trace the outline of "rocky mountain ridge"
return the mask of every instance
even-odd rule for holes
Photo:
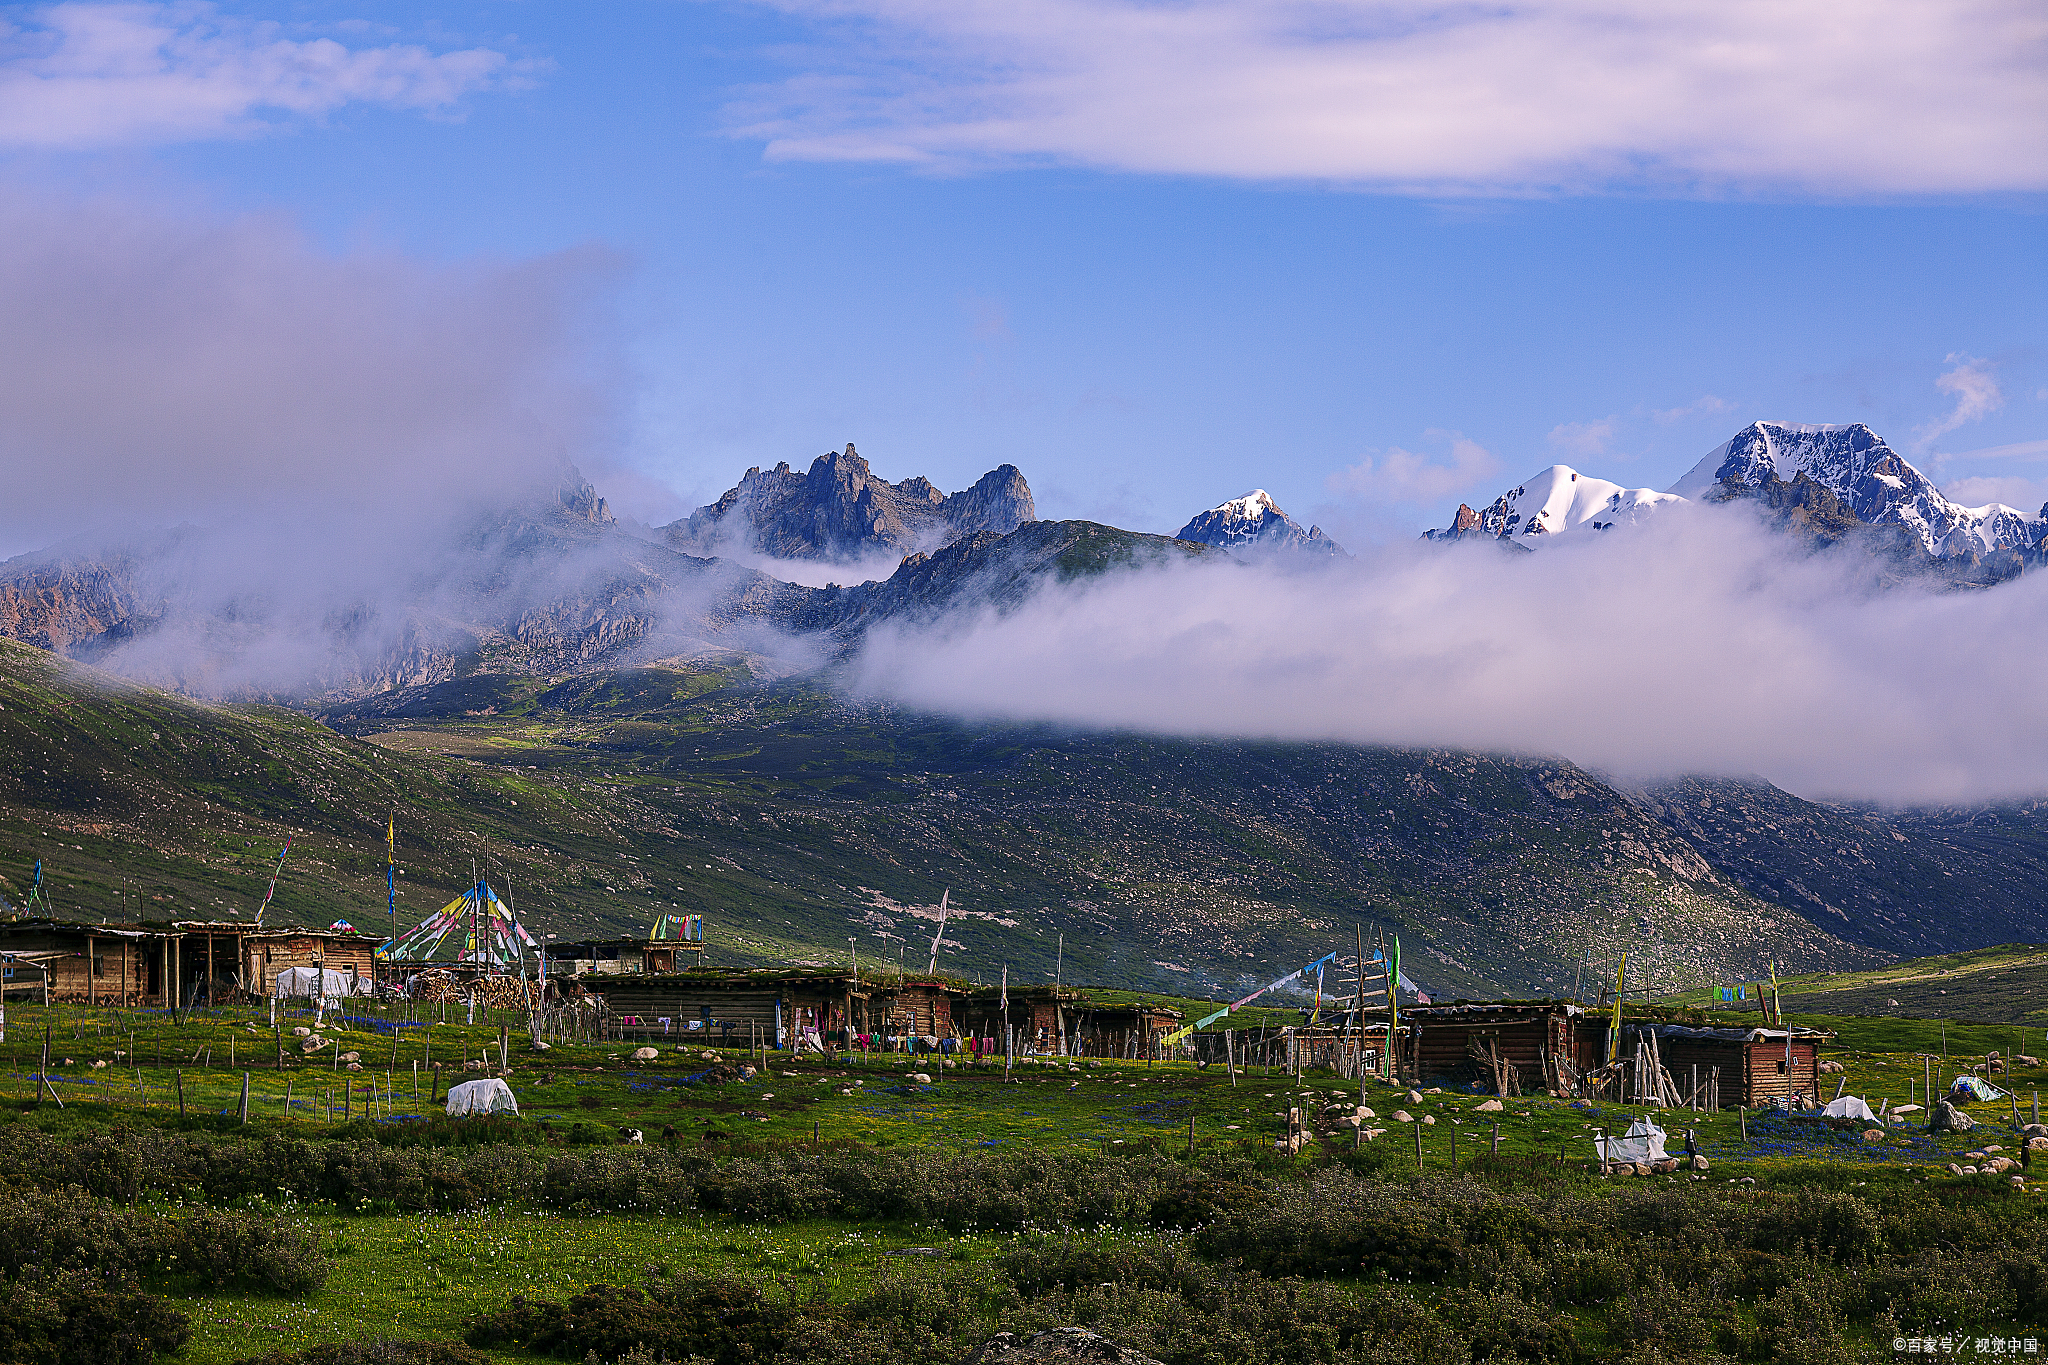
[[[782,559],[858,560],[879,555],[937,550],[967,535],[984,532],[1005,534],[1036,518],[1035,504],[1024,476],[1014,465],[1002,464],[964,491],[947,495],[921,475],[892,484],[878,476],[850,442],[843,451],[821,455],[802,473],[784,462],[767,471],[751,467],[736,486],[686,519],[656,530],[668,546],[698,556],[719,556],[747,550]]]

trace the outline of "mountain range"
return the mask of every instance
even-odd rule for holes
[[[1430,540],[1490,539],[1525,550],[1556,542],[1556,537],[1586,531],[1605,531],[1651,518],[1661,509],[1683,502],[1761,501],[1778,514],[1779,525],[1800,531],[1810,541],[1833,544],[1862,528],[1871,528],[1880,547],[1915,555],[1956,582],[1991,583],[2048,560],[2048,505],[2034,516],[2001,504],[1966,508],[1949,500],[1920,472],[1865,425],[1803,425],[1758,421],[1713,449],[1667,491],[1623,487],[1560,464],[1547,467],[1480,510],[1461,504],[1449,526],[1423,533]]]
[[[266,840],[298,831],[328,849],[294,895],[367,914],[381,886],[367,831],[395,804],[409,812],[417,876],[452,887],[472,856],[545,890],[561,933],[628,931],[665,904],[714,910],[733,961],[821,960],[851,933],[915,939],[942,890],[967,912],[945,951],[963,971],[1039,962],[1064,933],[1068,960],[1106,983],[1230,990],[1364,918],[1398,928],[1428,966],[1410,976],[1450,992],[1555,991],[1583,956],[1621,950],[1676,982],[1781,964],[1841,968],[1992,942],[2048,939],[2048,806],[1889,813],[1801,799],[1762,782],[1689,777],[1633,788],[1556,759],[1354,746],[1156,739],[942,720],[838,695],[819,667],[850,655],[877,625],[939,622],[967,607],[1007,610],[1045,584],[1212,556],[1342,555],[1258,490],[1194,516],[1176,538],[1038,519],[1024,475],[1005,465],[950,496],[925,479],[880,480],[850,446],[795,470],[752,471],[716,503],[660,529],[624,524],[581,476],[450,520],[441,544],[365,599],[252,582],[234,597],[209,596],[203,567],[233,571],[232,530],[190,528],[64,545],[0,565],[0,634],[25,643],[0,649],[0,846],[0,895],[19,897],[29,860],[70,843],[74,894],[100,911],[122,877],[209,912],[234,905],[253,874],[226,831]],[[1709,455],[1670,492],[1631,489],[1555,465],[1433,536],[1531,547],[1655,520],[1680,501],[1752,505],[1790,536],[1820,547],[1861,539],[1901,567],[1980,587],[2040,561],[2043,518],[1952,505],[1867,428],[1755,424]],[[832,566],[887,555],[887,577],[807,587],[706,548]]]

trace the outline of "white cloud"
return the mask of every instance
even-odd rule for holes
[[[446,111],[472,92],[518,81],[525,69],[497,51],[481,48],[444,52],[404,44],[351,48],[329,37],[288,38],[280,25],[220,15],[210,4],[62,4],[36,9],[10,24],[0,22],[0,148],[69,149],[169,142],[246,134],[285,118],[317,118],[354,103],[433,112]]]
[[[1462,492],[1482,480],[1496,476],[1503,466],[1489,450],[1459,433],[1432,430],[1425,435],[1448,441],[1448,463],[1440,463],[1427,456],[1396,446],[1331,475],[1325,483],[1330,492],[1377,502],[1425,504]]]
[[[1944,461],[1987,459],[2016,459],[2027,460],[2048,457],[2048,439],[2038,439],[1973,450],[1941,454],[1938,458]]]
[[[1318,568],[1196,564],[1050,587],[1014,611],[871,637],[857,672],[867,690],[949,713],[1172,733],[1558,754],[1621,775],[1760,774],[1800,794],[1912,802],[1963,801],[2048,793],[2048,692],[2037,685],[2048,647],[2048,575],[2029,575],[1986,592],[1937,593],[1873,587],[1886,568],[1855,551],[1805,555],[1742,509],[1681,505],[1649,525],[1538,555],[1509,554],[1489,543],[1443,547],[1398,543]]]
[[[803,49],[817,64],[734,112],[739,135],[765,139],[770,158],[902,162],[936,167],[1044,163],[1261,180],[1310,178],[1435,193],[1643,187],[1682,194],[1783,188],[1825,194],[1968,193],[2048,187],[2048,33],[2032,0],[1533,0],[1510,5],[1441,5],[1414,0],[915,0],[767,0],[820,22],[827,41]]]
[[[1652,410],[1652,419],[1662,425],[1669,425],[1697,417],[1708,417],[1725,415],[1736,410],[1737,404],[1714,395],[1704,395],[1689,404],[1669,409]]]
[[[2001,503],[2032,515],[2048,503],[2048,480],[2009,476],[1973,476],[1953,481],[1942,488],[1944,496],[1964,507],[1978,507],[1993,503]]]
[[[1559,424],[1548,433],[1547,442],[1552,448],[1578,458],[1595,457],[1608,453],[1615,433],[1615,420],[1611,417],[1589,422]]]
[[[1933,441],[1965,424],[1978,420],[2003,407],[2004,397],[1992,371],[1992,362],[1955,352],[1948,355],[1945,362],[1952,367],[1935,380],[1937,390],[1953,397],[1955,406],[1941,419],[1916,429],[1918,449],[1925,450]]]

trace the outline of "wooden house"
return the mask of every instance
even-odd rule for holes
[[[1490,1091],[1577,1093],[1581,1076],[1604,1061],[1605,1022],[1589,1018],[1581,1005],[1567,1001],[1537,1000],[1501,1002],[1458,1002],[1403,1008],[1399,1016],[1405,1031],[1397,1055],[1401,1076],[1410,1080],[1457,1084],[1480,1083]]]
[[[1682,1094],[1714,1098],[1720,1107],[1766,1108],[1782,1105],[1792,1096],[1820,1098],[1818,1065],[1823,1044],[1832,1035],[1819,1030],[1758,1027],[1698,1027],[1624,1020],[1620,1056],[1630,1056],[1644,1034],[1654,1035],[1657,1056]]]
[[[195,924],[174,926],[187,931],[193,960],[204,951],[209,963],[217,961],[220,953],[231,947],[238,959],[239,985],[249,993],[261,997],[275,994],[279,973],[295,968],[312,968],[343,972],[366,992],[376,980],[376,950],[383,940],[378,936],[350,930],[291,927],[254,928],[240,925]]]

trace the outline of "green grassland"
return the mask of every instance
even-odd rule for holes
[[[698,1078],[712,1064],[701,1047],[661,1042],[659,1060],[634,1062],[629,1042],[559,1043],[542,1053],[523,1040],[514,1016],[442,1023],[438,1008],[366,1005],[327,1025],[334,1046],[308,1057],[277,1049],[306,1018],[244,1007],[186,1013],[12,1005],[0,1053],[0,1122],[76,1137],[133,1126],[206,1131],[225,1137],[474,1142],[427,1099],[494,1054],[502,1027],[513,1037],[506,1074],[523,1114],[488,1134],[574,1151],[615,1144],[620,1128],[639,1128],[647,1142],[719,1157],[796,1150],[958,1152],[1037,1148],[1204,1157],[1235,1152],[1305,1168],[1360,1144],[1340,1130],[1297,1159],[1272,1154],[1290,1107],[1358,1103],[1360,1087],[1323,1072],[1298,1078],[1257,1066],[1231,1080],[1221,1067],[1065,1060],[944,1067],[937,1056],[795,1057],[771,1052],[760,1075],[722,1083]],[[323,1342],[458,1337],[466,1321],[518,1294],[559,1300],[589,1284],[631,1282],[648,1268],[751,1273],[806,1295],[843,1298],[934,1259],[973,1266],[999,1254],[1008,1237],[885,1222],[803,1221],[752,1225],[715,1213],[562,1215],[518,1189],[498,1189],[488,1207],[444,1215],[286,1203],[273,1212],[315,1234],[334,1266],[323,1288],[295,1298],[237,1290],[184,1295],[195,1336],[181,1358],[204,1365]],[[1622,1129],[1641,1110],[1614,1104],[1583,1108],[1545,1096],[1513,1097],[1498,1113],[1479,1110],[1484,1097],[1447,1085],[1410,1101],[1404,1091],[1368,1080],[1362,1098],[1378,1114],[1390,1177],[1504,1174],[1518,1189],[1612,1189],[1642,1183],[1589,1176],[1592,1131]],[[1751,1179],[1771,1188],[1906,1189],[1925,1181],[2010,1194],[2002,1177],[1951,1177],[1947,1166],[1992,1143],[2016,1151],[2011,1104],[1976,1104],[1977,1133],[1933,1136],[1904,1123],[1877,1139],[1759,1113],[1661,1113],[1675,1151],[1688,1129],[1712,1163],[1708,1184]],[[1877,1102],[1915,1097],[1929,1055],[1944,1080],[2014,1041],[2011,1027],[1814,1015],[1797,1019],[1835,1032],[1826,1055],[1845,1064],[1844,1090]],[[2005,1074],[2027,1119],[2048,1067]],[[59,1106],[33,1080],[46,1039]],[[238,1112],[245,1075],[251,1095],[246,1125]],[[1396,1107],[1433,1124],[1391,1122]],[[343,1052],[358,1053],[361,1072],[340,1066]],[[1652,1180],[1690,1188],[1686,1175]],[[713,1054],[736,1065],[749,1053]]]
[[[2048,1022],[2048,945],[2006,944],[1973,951],[1912,959],[1865,971],[1788,975],[1780,979],[1780,991],[1788,1009],[1842,1015],[1882,1016],[2020,1025],[2038,1034]],[[1721,1006],[1710,989],[1669,996],[1669,1003],[1726,1011],[1759,1013],[1759,1001]]]

